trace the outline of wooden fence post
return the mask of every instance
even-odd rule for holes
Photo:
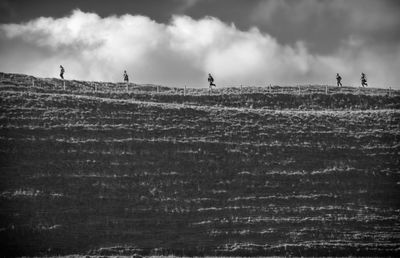
[[[186,84],[184,87],[184,96],[186,96]]]
[[[301,95],[300,84],[298,87],[298,95]]]
[[[325,90],[325,94],[328,94],[328,86],[326,84]]]
[[[240,93],[242,96],[242,90],[243,92],[242,86],[241,84],[240,87]]]
[[[35,81],[36,80],[32,79],[32,87],[35,87]]]
[[[157,93],[161,92],[160,91],[159,85],[157,85]]]
[[[65,81],[63,79],[63,86],[64,92],[66,90]]]
[[[271,93],[271,85],[270,83],[268,89],[269,87],[269,93]]]

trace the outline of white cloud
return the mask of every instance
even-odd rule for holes
[[[245,84],[244,85],[324,83],[334,84],[336,71],[342,73],[345,84],[358,84],[360,71],[370,73],[370,83],[378,87],[385,87],[390,83],[396,83],[400,78],[393,67],[398,68],[400,63],[400,48],[389,55],[384,55],[377,49],[365,47],[363,42],[352,38],[343,42],[342,46],[336,54],[331,56],[314,55],[307,50],[305,43],[299,41],[293,46],[280,45],[276,39],[253,28],[248,31],[240,31],[232,24],[228,24],[209,16],[197,21],[187,16],[174,16],[168,24],[158,23],[145,16],[133,15],[113,16],[102,18],[95,14],[75,10],[70,16],[57,19],[42,17],[23,24],[8,24],[0,26],[0,71],[17,72],[46,77],[58,76],[58,67],[61,63],[66,69],[66,78],[88,80],[121,81],[123,70],[127,70],[132,81],[140,83],[158,83],[175,86],[207,87],[206,75],[210,72],[215,76],[217,85],[224,86]]]

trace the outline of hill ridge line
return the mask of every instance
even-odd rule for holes
[[[61,83],[64,82],[80,83],[106,85],[110,84],[115,85],[126,85],[126,83],[121,81],[122,82],[96,81],[85,80],[75,79],[62,79],[54,77],[37,77],[32,75],[15,73],[10,73],[0,72],[0,74],[4,79],[4,75],[13,76],[20,76],[28,78],[33,79],[44,81],[53,81]],[[214,90],[222,89],[239,88],[243,85],[243,88],[264,88],[264,89],[268,88],[268,85],[272,87],[287,88],[295,88],[299,87],[303,88],[308,87],[320,88],[324,87],[333,88],[339,88],[335,85],[325,84],[317,84],[307,83],[292,85],[278,85],[266,84],[261,86],[252,84],[247,85],[242,83],[236,85],[232,84],[227,86],[220,86]],[[129,82],[128,84],[129,86],[152,87],[158,87],[167,88],[171,90],[176,89],[184,89],[185,86],[174,86],[152,83],[139,83]],[[361,89],[368,90],[378,90],[383,91],[388,90],[388,87],[369,87]],[[360,86],[345,85],[341,88],[346,89],[352,89],[357,90],[361,88]],[[208,89],[208,85],[204,87],[186,87],[188,89]],[[400,92],[400,89],[392,88],[391,89],[392,92]]]
[[[92,100],[97,100],[110,103],[114,102],[133,104],[138,104],[144,106],[166,107],[172,109],[191,109],[202,110],[211,111],[209,110],[217,111],[222,110],[227,111],[243,111],[255,113],[260,113],[260,111],[267,113],[285,113],[289,112],[304,113],[338,113],[336,112],[344,113],[348,112],[357,113],[378,113],[387,112],[400,113],[400,110],[396,109],[384,109],[344,110],[329,109],[319,110],[310,110],[288,109],[281,109],[281,110],[262,108],[251,108],[219,106],[207,105],[196,105],[181,103],[160,102],[148,101],[144,101],[129,99],[121,99],[109,98],[94,96],[80,95],[76,94],[58,93],[25,92],[19,92],[11,91],[5,90],[7,91],[0,91],[2,93],[17,94],[21,95],[25,94],[29,94],[43,96],[70,97],[79,99]]]

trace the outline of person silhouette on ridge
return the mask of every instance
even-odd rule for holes
[[[363,87],[368,86],[366,76],[364,73],[361,73],[361,86]]]
[[[125,69],[123,76],[124,80],[124,82],[128,83],[129,82],[129,78]]]
[[[63,77],[65,70],[64,68],[61,64],[60,67],[60,76],[63,80],[64,79],[64,75]]]
[[[341,82],[342,78],[339,74],[338,72],[336,76],[337,84],[338,87],[342,87],[343,86]]]
[[[208,77],[209,87],[211,91],[213,86],[216,87],[216,84],[214,84],[214,79],[210,73],[209,73]]]

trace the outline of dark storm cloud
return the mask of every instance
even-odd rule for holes
[[[259,3],[255,9],[251,19],[258,27],[274,36],[284,43],[290,43],[297,40],[303,40],[311,50],[326,53],[336,51],[342,41],[352,37],[361,38],[371,44],[383,44],[386,46],[399,43],[400,37],[400,8],[399,1],[378,0],[304,0],[300,1],[286,0],[277,1],[271,0]]]
[[[159,22],[165,22],[169,20],[173,14],[178,14],[184,12],[193,5],[196,1],[192,0],[116,0],[109,1],[93,0],[11,0],[0,0],[0,7],[4,15],[2,23],[15,23],[27,21],[41,16],[58,18],[69,14],[74,9],[79,9],[88,12],[94,12],[103,17],[114,15],[132,14],[139,15],[146,15]],[[11,8],[17,11],[12,14]]]
[[[0,23],[6,23],[12,20],[12,17],[15,16],[15,12],[8,1],[0,1]]]

